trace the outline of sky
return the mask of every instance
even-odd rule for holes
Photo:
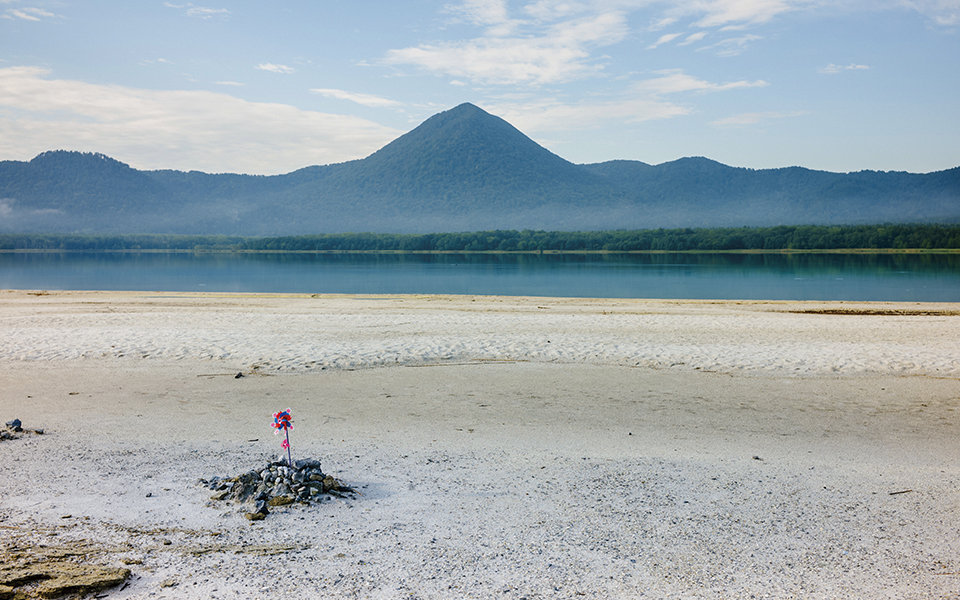
[[[960,0],[610,0],[294,1],[0,0],[0,160],[28,160],[42,151],[62,149],[104,153],[136,168],[274,174],[365,157],[436,113],[468,101],[504,119],[553,152],[577,164],[625,159],[657,164],[688,156],[705,156],[729,165],[756,169],[795,166],[838,172],[873,170],[928,172],[960,166]]]

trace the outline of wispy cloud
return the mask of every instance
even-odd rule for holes
[[[281,74],[291,74],[295,72],[294,68],[283,64],[265,63],[261,63],[255,66],[255,69],[270,72]]]
[[[659,31],[674,24],[679,20],[675,17],[660,17],[649,26],[648,29],[650,31]]]
[[[757,112],[745,113],[734,115],[711,122],[712,125],[726,127],[747,126],[754,125],[773,120],[798,117],[807,114],[805,111],[781,112],[772,111],[768,112]]]
[[[447,12],[474,24],[487,27],[486,35],[497,36],[510,35],[522,21],[509,18],[506,0],[464,0],[460,5],[447,5]]]
[[[205,20],[217,17],[226,17],[231,14],[229,10],[224,8],[214,8],[194,5],[193,3],[177,4],[169,2],[164,2],[164,6],[184,11],[184,14],[189,17],[199,18]]]
[[[723,83],[716,83],[697,78],[678,70],[667,70],[658,72],[660,76],[633,84],[634,88],[658,95],[663,95],[687,92],[715,92],[746,88],[766,87],[768,83],[762,80],[747,81],[741,80]]]
[[[529,39],[515,38],[472,40],[464,43],[430,44],[388,51],[385,61],[389,64],[402,64],[413,65],[438,74],[465,79],[481,84],[527,84],[540,85],[568,81],[596,68],[585,63],[589,53],[577,47],[567,47],[546,39]]]
[[[209,19],[220,16],[226,16],[230,14],[229,9],[220,8],[198,7],[189,7],[186,12],[187,16],[196,17],[203,19]]]
[[[682,33],[669,33],[660,36],[655,42],[647,47],[647,49],[654,49],[662,45],[670,42],[682,36]]]
[[[684,2],[668,2],[664,0],[621,0],[619,4],[636,8],[663,7],[663,15],[658,22],[673,25],[683,20],[690,20],[691,27],[720,30],[737,30],[765,24],[790,13],[816,11],[826,8],[885,10],[904,8],[918,12],[937,25],[946,26],[960,25],[960,0],[877,0],[870,2],[855,0],[695,0]]]
[[[9,8],[3,13],[3,18],[10,19],[17,19],[36,22],[46,19],[59,17],[59,15],[44,9],[35,7],[24,7],[20,8]]]
[[[577,79],[602,75],[608,59],[601,50],[642,33],[631,29],[631,14],[642,10],[648,17],[647,32],[662,32],[646,48],[653,49],[672,42],[682,46],[697,44],[712,33],[713,44],[697,49],[712,51],[721,56],[736,56],[764,37],[756,33],[729,34],[730,31],[758,27],[785,14],[818,6],[824,0],[694,0],[687,2],[669,2],[665,0],[533,0],[517,5],[501,0],[462,0],[444,9],[461,23],[469,23],[482,28],[478,35],[467,39],[429,42],[388,50],[382,62],[396,66],[412,66],[443,76],[480,85],[525,85],[540,86],[564,83]]]
[[[796,10],[809,4],[809,0],[708,0],[697,2],[688,3],[688,10],[702,14],[695,25],[701,27],[717,27],[736,28],[766,22],[784,13]]]
[[[402,104],[396,101],[369,94],[357,93],[338,89],[322,88],[312,88],[309,92],[327,97],[353,102],[362,105],[370,107],[388,107],[399,106]]]
[[[151,65],[171,65],[175,63],[165,58],[160,57],[160,58],[151,59],[147,59],[141,60],[139,64],[146,66]]]
[[[606,100],[588,100],[571,103],[558,99],[541,99],[534,102],[495,103],[489,106],[490,110],[525,132],[534,135],[574,129],[589,129],[602,126],[607,122],[628,123],[636,123],[673,118],[689,114],[691,109],[682,105],[653,97],[640,95],[624,95],[620,97]]]
[[[819,69],[818,72],[822,74],[839,74],[845,72],[851,71],[868,70],[870,67],[866,65],[858,64],[838,65],[832,63]]]
[[[231,87],[241,87],[245,85],[244,83],[233,81],[227,80],[215,81],[214,84],[217,85]]]
[[[281,173],[312,164],[326,164],[364,157],[402,133],[358,117],[304,110],[285,104],[252,102],[217,92],[178,90],[161,91],[50,78],[50,71],[39,67],[0,67],[0,157],[27,159],[44,150],[60,148],[103,152],[142,168],[198,169],[213,172]]]
[[[725,57],[730,57],[740,55],[754,42],[763,39],[763,36],[752,34],[744,34],[746,35],[723,39],[713,44],[701,47],[698,50],[715,52],[718,56]]]
[[[617,2],[602,7],[588,1],[566,0],[535,0],[526,4],[522,10],[525,15],[534,19],[544,22],[549,22],[566,19],[593,10],[617,10],[621,8]]]
[[[705,31],[701,31],[689,35],[680,42],[678,42],[678,46],[684,46],[692,44],[701,41],[709,35]]]
[[[899,0],[899,4],[922,14],[938,25],[948,27],[960,25],[960,0]]]
[[[386,64],[415,66],[437,74],[482,84],[518,84],[543,85],[569,81],[598,71],[603,68],[600,61],[591,57],[591,50],[620,42],[629,33],[625,13],[617,10],[609,10],[584,14],[573,10],[560,10],[557,6],[542,2],[527,6],[526,12],[535,19],[509,19],[504,2],[478,0],[459,4],[457,10],[471,16],[472,22],[487,27],[483,35],[471,39],[448,42],[428,43],[388,51],[384,59]]]
[[[656,77],[634,83],[621,93],[606,99],[587,100],[571,103],[557,99],[495,103],[490,108],[525,132],[540,133],[582,128],[599,127],[607,123],[636,123],[680,117],[690,114],[696,109],[682,99],[676,99],[677,95],[720,92],[766,86],[766,81],[737,81],[718,83],[694,77],[677,70],[663,71]]]

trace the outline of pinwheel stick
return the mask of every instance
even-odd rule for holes
[[[288,458],[288,463],[291,469],[293,468],[292,460],[289,441],[289,430],[293,427],[291,414],[291,410],[289,408],[285,411],[280,411],[274,414],[274,421],[272,425],[275,429],[275,434],[278,434],[282,429],[285,434],[285,438],[281,445],[281,447],[287,450]]]

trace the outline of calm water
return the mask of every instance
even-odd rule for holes
[[[276,254],[0,253],[0,288],[62,290],[78,289],[109,290],[321,293],[415,293],[597,297],[719,299],[941,301],[960,301],[960,255],[716,254],[597,255],[476,255]]]

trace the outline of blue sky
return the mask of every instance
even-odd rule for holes
[[[272,174],[364,157],[437,112],[467,101],[503,118],[552,151],[573,162],[589,163],[621,158],[656,164],[685,156],[705,156],[733,166],[765,168],[797,165],[839,172],[867,169],[930,172],[960,165],[960,0],[694,0],[676,3],[650,0],[489,0],[376,2],[290,1],[0,0],[0,159],[26,160],[49,148],[104,152],[135,167]]]

